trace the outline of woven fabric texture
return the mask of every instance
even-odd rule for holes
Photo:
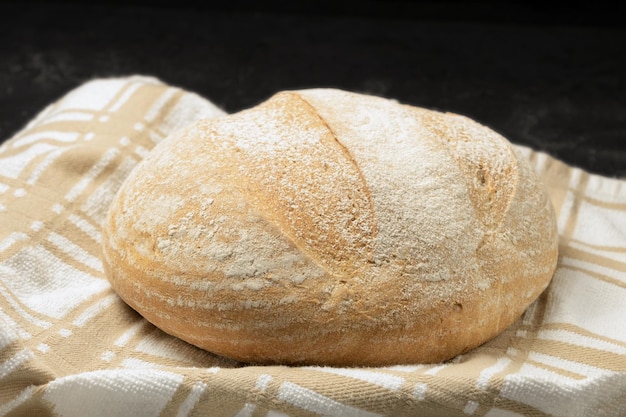
[[[256,417],[303,416],[415,417],[458,416],[517,417],[526,416],[613,417],[626,416],[626,181],[598,176],[567,165],[543,153],[520,147],[547,185],[557,213],[560,241],[559,267],[549,287],[515,324],[486,344],[448,362],[434,365],[410,364],[379,368],[249,366],[207,353],[160,331],[123,303],[107,283],[99,257],[100,226],[112,197],[133,167],[166,135],[200,118],[217,117],[225,114],[207,99],[149,77],[133,76],[120,78],[98,79],[83,84],[43,110],[22,130],[0,146],[0,416],[218,416]]]

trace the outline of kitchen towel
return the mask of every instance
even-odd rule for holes
[[[519,147],[545,182],[557,212],[560,243],[559,266],[549,287],[517,322],[493,340],[450,361],[435,365],[409,364],[376,368],[249,366],[205,352],[160,331],[123,303],[107,283],[99,257],[100,227],[112,197],[130,171],[164,136],[198,119],[223,116],[224,112],[204,97],[143,75],[92,80],[74,89],[39,113],[27,126],[0,146],[0,416],[58,416],[62,417],[153,416],[277,417],[281,416],[414,417],[458,416],[517,417],[525,416],[614,417],[626,416],[626,181],[592,174],[565,164],[541,152]]]

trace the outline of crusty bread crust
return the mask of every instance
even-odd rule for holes
[[[558,242],[554,210],[546,192],[527,162],[503,136],[465,117],[408,106],[386,99],[331,89],[282,92],[256,107],[228,116],[199,122],[162,141],[130,175],[113,201],[103,228],[103,266],[114,289],[132,307],[162,330],[214,353],[250,363],[309,364],[344,366],[372,366],[405,363],[431,363],[446,360],[486,342],[512,324],[548,285],[556,266]]]

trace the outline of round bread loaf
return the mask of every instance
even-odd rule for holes
[[[554,211],[547,193],[524,157],[501,135],[465,117],[413,107],[382,98],[330,89],[281,92],[254,108],[220,118],[200,121],[161,142],[126,180],[113,201],[103,227],[103,264],[112,286],[129,305],[162,330],[216,354],[255,364],[311,364],[341,366],[372,366],[405,363],[433,363],[449,359],[489,340],[513,323],[547,286],[557,263],[557,234]]]

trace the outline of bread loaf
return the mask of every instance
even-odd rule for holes
[[[400,104],[392,100],[331,89],[280,92],[262,104],[229,116],[200,121],[161,142],[126,180],[111,205],[103,227],[103,264],[112,286],[129,305],[165,332],[219,355],[255,364],[311,364],[341,366],[372,366],[406,363],[433,363],[449,359],[491,339],[513,323],[548,285],[557,262],[557,235],[554,211],[547,193],[525,159],[499,134],[465,117]]]

